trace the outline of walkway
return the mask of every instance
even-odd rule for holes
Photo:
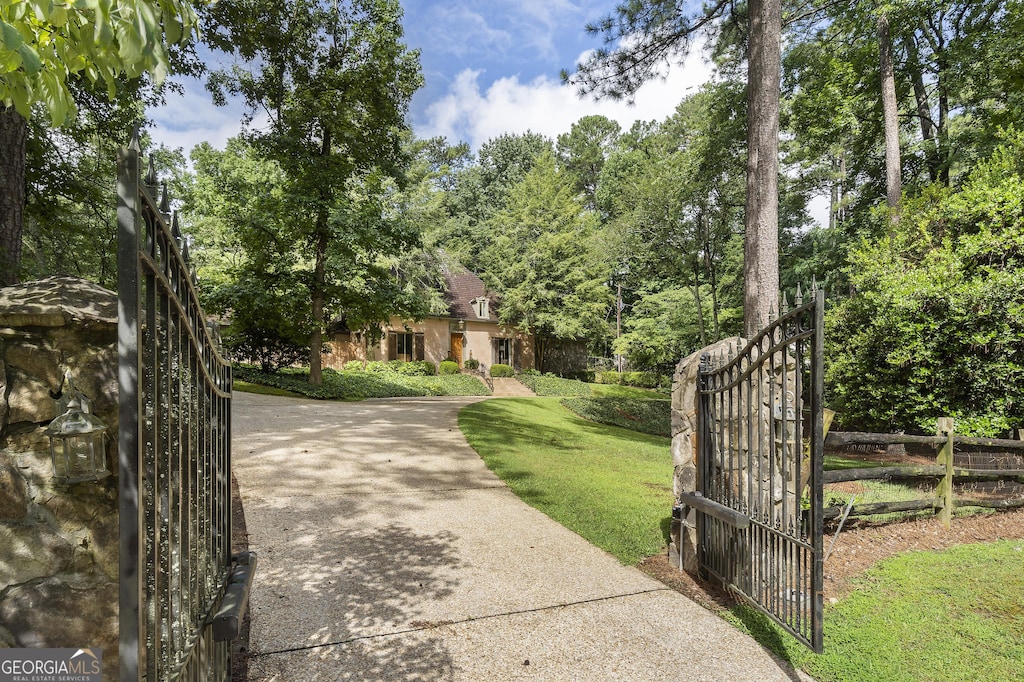
[[[423,399],[330,403],[236,393],[234,403],[234,464],[244,503],[251,547],[260,555],[252,600],[250,680],[308,681],[317,680],[720,680],[725,682],[799,679],[786,665],[777,663],[753,641],[673,590],[616,560],[517,499],[485,466],[463,439],[455,421],[458,410],[473,399]]]

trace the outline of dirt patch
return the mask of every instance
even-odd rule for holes
[[[837,600],[852,589],[851,581],[879,561],[903,552],[917,550],[941,550],[957,545],[1013,539],[1024,539],[1024,509],[954,518],[948,531],[935,518],[901,522],[878,523],[856,520],[849,521],[840,534],[824,566],[824,596],[827,601]],[[727,592],[676,569],[669,564],[667,554],[646,558],[639,566],[641,570],[712,611],[730,608],[739,601]],[[832,534],[826,529],[824,545],[827,551],[832,541]]]
[[[902,552],[914,550],[940,550],[958,545],[1012,539],[1024,539],[1024,509],[954,518],[948,531],[936,518],[884,524],[853,520],[839,535],[832,552],[824,566],[824,590],[826,599],[839,598],[850,591],[850,579],[861,574],[878,561]],[[824,544],[827,550],[832,539],[828,536]]]

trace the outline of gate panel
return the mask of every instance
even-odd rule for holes
[[[814,291],[812,301],[791,311],[757,334],[743,349],[735,348],[728,358],[704,356],[698,375],[698,492],[709,501],[698,509],[698,559],[702,575],[716,580],[760,610],[816,652],[822,651],[822,482],[823,446],[823,291]],[[733,520],[727,510],[742,516],[742,524]]]
[[[219,606],[231,568],[230,441],[231,366],[220,353],[219,341],[208,326],[198,300],[185,242],[168,210],[166,188],[159,203],[153,169],[141,180],[138,140],[119,154],[118,207],[119,326],[120,594],[120,680],[225,680],[229,675],[229,641],[217,641],[208,625]]]

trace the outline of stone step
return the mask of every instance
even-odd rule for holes
[[[514,378],[492,378],[493,386],[492,395],[496,397],[536,397],[534,392]]]

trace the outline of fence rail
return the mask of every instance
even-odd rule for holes
[[[969,507],[996,509],[1024,508],[1024,487],[1020,488],[1018,496],[1008,496],[997,499],[957,494],[957,484],[987,482],[1024,484],[1024,468],[1009,468],[999,469],[956,466],[954,453],[958,447],[977,447],[1020,452],[1016,457],[1019,464],[1024,464],[1024,441],[1008,439],[982,438],[952,434],[952,419],[940,420],[940,429],[949,429],[946,433],[934,436],[848,432],[829,432],[825,440],[826,445],[834,447],[861,445],[887,446],[892,445],[924,445],[940,448],[935,465],[875,467],[825,471],[823,475],[823,485],[867,481],[906,481],[939,480],[931,497],[912,500],[875,502],[826,507],[823,511],[824,520],[852,517],[862,517],[904,512],[934,511],[947,526],[953,509]]]

